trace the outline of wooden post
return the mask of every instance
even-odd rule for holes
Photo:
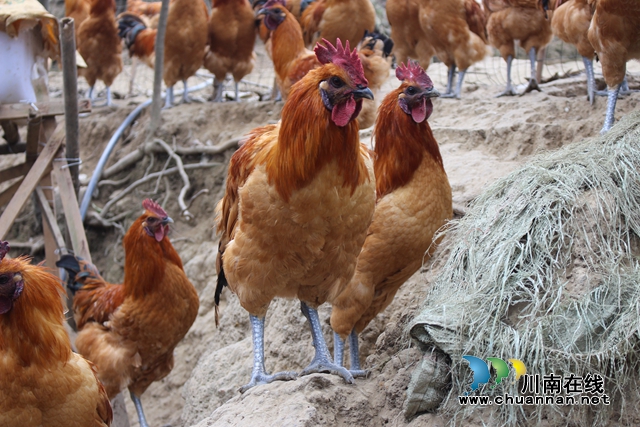
[[[78,161],[74,160],[79,158],[79,150],[78,137],[79,133],[78,112],[77,87],[77,69],[75,51],[76,51],[74,22],[73,18],[66,17],[61,20],[60,30],[61,52],[63,75],[65,118],[66,148],[66,156],[70,164],[69,169],[71,176],[76,197],[79,189],[79,168]]]
[[[164,54],[164,42],[165,38],[169,4],[169,0],[162,0],[160,15],[157,29],[155,49],[154,89],[153,93],[150,123],[147,132],[147,138],[150,138],[158,127],[160,123],[161,99],[161,86],[163,74]]]

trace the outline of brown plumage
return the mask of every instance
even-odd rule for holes
[[[4,427],[62,427],[71,426],[103,427],[111,425],[112,411],[107,394],[97,378],[93,364],[71,351],[70,339],[63,325],[64,317],[61,297],[63,290],[58,279],[41,266],[32,265],[29,258],[3,259],[7,248],[6,242],[0,242],[0,424]]]
[[[80,26],[89,16],[90,6],[90,0],[65,0],[65,16],[69,17],[74,19],[74,26],[76,37],[76,45],[77,43],[77,34]]]
[[[98,79],[103,81],[107,89],[111,86],[114,80],[122,71],[123,65],[121,56],[122,50],[121,42],[119,38],[115,18],[116,9],[115,0],[91,0],[90,16],[79,26],[77,34],[77,48],[87,64],[87,68],[79,68],[78,74],[85,77],[92,90]],[[109,91],[107,102],[110,106],[111,102]]]
[[[315,54],[306,48],[303,41],[301,28],[294,16],[287,10],[282,1],[270,0],[257,12],[264,16],[263,22],[268,30],[272,31],[269,39],[271,46],[271,55],[274,65],[276,76],[276,81],[280,89],[282,97],[285,101],[293,84],[301,79],[311,70],[320,66]]]
[[[435,250],[434,233],[452,217],[452,194],[437,143],[434,138],[427,120],[432,110],[431,97],[438,95],[431,81],[416,63],[406,67],[402,66],[397,69],[397,75],[403,81],[400,87],[388,94],[380,106],[374,132],[375,142],[375,166],[377,202],[374,217],[362,250],[358,257],[356,271],[348,286],[334,301],[331,322],[332,327],[338,336],[336,340],[336,360],[342,361],[343,340],[353,332],[351,344],[352,358],[351,371],[359,371],[357,356],[357,336],[373,318],[390,304],[401,285],[416,272]]]
[[[184,272],[181,260],[167,237],[168,225],[172,221],[158,205],[148,199],[143,202],[145,211],[131,226],[124,237],[125,261],[123,284],[108,284],[95,272],[95,267],[87,268],[84,262],[71,256],[62,257],[57,265],[68,270],[77,290],[74,300],[74,312],[80,328],[76,342],[79,352],[97,365],[99,370],[99,377],[104,384],[110,399],[125,388],[138,398],[151,383],[165,377],[173,369],[173,350],[190,328],[196,317],[199,305],[198,295]]]
[[[430,64],[432,56],[435,56],[435,51],[430,41],[425,37],[419,20],[421,5],[421,0],[387,0],[386,9],[388,20],[391,26],[391,37],[394,42],[394,47],[393,51],[397,64],[407,63],[410,58],[416,60],[426,70]]]
[[[265,314],[272,299],[276,297],[299,298],[314,330],[314,345],[318,354],[324,357],[326,346],[322,337],[315,308],[326,301],[332,301],[352,276],[357,255],[360,251],[373,211],[375,199],[373,171],[368,150],[359,142],[357,118],[362,97],[371,97],[356,51],[346,53],[340,44],[335,54],[328,53],[323,47],[316,47],[318,58],[324,65],[310,72],[294,85],[282,111],[281,123],[256,129],[232,158],[228,173],[226,194],[217,209],[217,228],[222,233],[219,256],[218,294],[226,282],[239,299],[242,306],[250,313],[255,337],[262,333]],[[245,388],[283,378],[292,378],[289,374],[269,376],[264,372],[264,356],[260,341],[254,341],[254,369],[251,382]],[[346,370],[344,380],[353,381]],[[304,372],[318,372],[316,368],[309,368]]]
[[[204,66],[213,73],[219,82],[223,82],[228,72],[232,75],[236,84],[244,77],[252,71],[255,63],[255,55],[253,51],[255,39],[255,19],[253,10],[248,0],[214,0],[208,24],[208,45],[204,59]]]
[[[552,33],[549,21],[546,19],[545,12],[538,7],[538,0],[483,0],[485,10],[489,15],[487,22],[487,31],[490,44],[499,50],[502,57],[507,63],[507,87],[501,95],[516,95],[515,90],[512,86],[510,77],[511,63],[515,56],[515,40],[518,40],[520,45],[529,55],[531,63],[531,76],[528,87],[525,89],[525,93],[535,90],[540,90],[536,76],[535,67],[536,53],[551,41]]]
[[[616,100],[625,76],[627,62],[631,59],[640,59],[640,2],[632,0],[588,0],[594,12],[588,33],[588,39],[595,50],[602,65],[603,75],[609,91],[606,117],[602,132],[608,131],[613,124]]]
[[[305,44],[310,47],[325,39],[334,44],[338,38],[344,43],[349,42],[351,46],[356,46],[364,36],[365,31],[373,32],[375,25],[375,10],[370,0],[315,0],[305,9],[300,18],[300,22],[303,32]]]

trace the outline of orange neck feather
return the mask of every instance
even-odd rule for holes
[[[404,84],[400,88],[386,96],[380,106],[374,131],[376,156],[374,164],[377,198],[381,197],[408,183],[421,163],[425,154],[429,155],[444,169],[440,151],[427,120],[417,123],[401,109],[398,103],[398,96],[404,89]]]
[[[137,219],[130,228],[123,239],[123,244],[125,251],[125,257],[124,294],[138,298],[142,298],[160,284],[164,278],[166,262],[171,262],[182,269],[183,265],[180,258],[167,237],[159,243],[145,232],[142,225],[145,218],[144,216]]]
[[[142,30],[135,38],[135,43],[131,47],[131,56],[137,56],[143,58],[150,56],[155,54],[155,44],[157,29],[147,29]]]
[[[2,261],[2,268],[10,271],[21,272],[24,282],[24,287],[22,293],[14,303],[13,308],[7,313],[0,316],[0,352],[9,351],[16,355],[23,367],[35,364],[44,366],[55,363],[65,362],[69,359],[71,352],[71,346],[69,337],[63,325],[64,317],[61,297],[63,290],[58,278],[47,272],[44,267],[31,265],[27,257],[12,259],[6,259]]]
[[[274,183],[277,190],[282,198],[287,201],[293,192],[307,185],[325,165],[332,161],[336,161],[345,187],[350,186],[353,191],[368,178],[364,159],[360,156],[359,127],[356,120],[352,120],[344,127],[338,127],[331,119],[331,113],[323,104],[318,87],[320,82],[341,71],[334,64],[328,64],[320,68],[310,71],[305,78],[294,84],[282,111],[282,120],[277,144],[267,155],[266,168],[270,182]]]

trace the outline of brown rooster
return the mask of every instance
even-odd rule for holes
[[[540,91],[537,80],[535,67],[536,57],[536,52],[543,48],[551,41],[552,35],[551,28],[544,11],[538,7],[538,0],[483,0],[485,11],[489,15],[487,23],[487,30],[490,44],[499,50],[502,57],[507,63],[507,85],[505,91],[497,96],[512,96],[517,95],[511,80],[511,70],[512,62],[515,57],[515,40],[519,41],[520,45],[529,55],[531,66],[531,77],[524,94],[534,90]]]
[[[396,75],[402,82],[400,87],[388,94],[382,102],[374,131],[375,143],[374,167],[376,178],[377,202],[374,217],[358,260],[355,274],[346,288],[333,302],[331,325],[335,332],[335,363],[343,366],[344,341],[348,335],[351,355],[351,371],[354,376],[361,376],[358,349],[358,336],[374,317],[390,304],[401,285],[415,273],[431,255],[435,248],[433,237],[436,231],[452,218],[452,194],[437,143],[427,121],[433,109],[431,98],[439,96],[430,79],[416,62],[396,68]]]
[[[111,107],[112,101],[110,86],[122,70],[123,64],[121,55],[122,49],[121,42],[119,38],[115,18],[116,5],[114,0],[90,0],[90,6],[89,17],[82,22],[77,31],[77,48],[88,66],[78,69],[78,74],[85,77],[90,87],[89,98],[93,101],[94,86],[98,78],[104,82],[107,94],[106,105]]]
[[[105,390],[97,378],[93,364],[71,351],[70,339],[63,325],[64,315],[61,297],[63,290],[58,279],[41,266],[32,265],[29,258],[5,259],[9,243],[0,241],[0,425],[4,427],[57,427],[76,426],[99,427],[110,426],[112,419],[112,409]]]
[[[108,284],[98,273],[95,267],[71,255],[63,256],[57,264],[69,273],[70,288],[77,289],[74,299],[74,315],[79,331],[76,343],[79,352],[97,365],[100,379],[104,384],[110,399],[127,387],[137,410],[141,427],[148,427],[139,398],[151,383],[165,377],[173,369],[173,350],[187,332],[195,320],[199,306],[198,294],[184,272],[182,262],[167,236],[171,219],[157,203],[147,198],[143,203],[144,212],[130,227],[123,240],[125,252],[124,284]]]
[[[183,102],[189,102],[187,86],[187,79],[195,74],[198,69],[202,66],[208,34],[207,26],[208,16],[206,6],[202,0],[174,0],[170,2],[167,21],[164,51],[163,77],[167,90],[165,102],[165,109],[174,105],[173,87],[179,80],[184,83]],[[136,56],[140,58],[152,68],[155,61],[155,41],[157,30],[147,28],[143,20],[135,14],[125,12],[118,17],[119,36],[124,39],[131,56]]]
[[[235,100],[239,101],[238,90],[238,84],[241,79],[252,71],[255,63],[255,55],[253,51],[255,39],[255,20],[253,10],[248,0],[214,0],[208,25],[208,45],[204,60],[204,66],[215,75],[214,94],[214,101],[222,101],[222,85],[227,73],[231,73],[235,82]]]
[[[605,120],[601,133],[607,132],[613,126],[616,102],[620,91],[623,85],[626,71],[626,63],[631,59],[640,59],[640,2],[632,0],[588,0],[594,12],[588,32],[588,38],[602,64],[603,74],[608,90],[608,99]]]
[[[216,305],[222,288],[228,284],[250,315],[254,348],[254,362],[251,380],[241,391],[259,384],[296,378],[294,372],[283,372],[267,375],[264,364],[264,319],[270,302],[276,297],[298,298],[301,302],[301,308],[311,325],[313,342],[316,352],[312,364],[301,373],[328,372],[340,375],[348,382],[353,382],[353,377],[345,368],[336,366],[331,360],[322,332],[316,307],[327,301],[331,302],[347,284],[352,275],[373,214],[375,199],[374,175],[369,151],[359,142],[357,118],[363,98],[372,98],[357,52],[338,42],[336,48],[325,40],[326,46],[317,45],[315,51],[322,66],[311,71],[293,86],[282,111],[282,120],[277,124],[255,129],[249,136],[247,142],[233,155],[228,172],[226,194],[217,207],[217,229],[222,232],[219,249]]]

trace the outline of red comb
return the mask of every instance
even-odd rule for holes
[[[0,241],[0,261],[2,261],[5,256],[8,252],[10,248],[9,243],[5,241]]]
[[[169,217],[168,216],[168,215],[160,205],[151,199],[145,199],[142,203],[143,208],[161,218]]]
[[[280,6],[286,7],[286,5],[285,0],[268,0],[263,6],[263,8],[270,8],[276,5],[282,5]]]
[[[358,54],[355,48],[350,52],[349,40],[343,48],[341,40],[337,39],[335,48],[328,40],[323,39],[325,46],[319,43],[316,44],[314,51],[320,63],[325,64],[332,63],[344,69],[356,85],[368,86],[368,82],[364,74],[363,68]]]
[[[396,69],[396,77],[402,81],[407,80],[414,81],[424,88],[433,87],[433,83],[422,67],[416,62],[412,60],[408,61],[408,65],[402,64]]]

